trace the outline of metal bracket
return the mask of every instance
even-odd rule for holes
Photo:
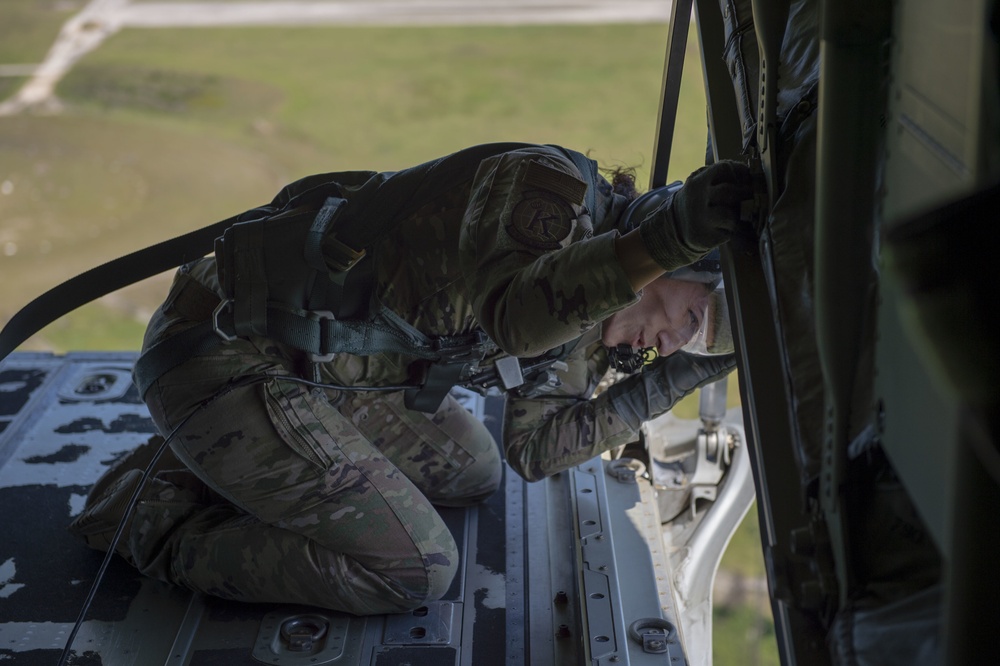
[[[506,356],[496,360],[495,365],[498,374],[504,389],[509,390],[521,386],[524,382],[524,378],[518,357]]]
[[[268,664],[275,664],[279,666],[319,666],[337,661],[343,657],[350,618],[341,614],[288,608],[273,611],[264,616],[252,654],[255,660]]]
[[[214,310],[212,316],[213,332],[225,342],[231,342],[237,339],[237,335],[231,335],[223,331],[220,325],[219,320],[220,314],[233,307],[233,302],[231,299],[227,299],[220,302],[218,306]]]
[[[356,250],[352,248],[336,238],[336,235],[331,233],[324,238],[323,242],[326,253],[326,261],[332,270],[340,272],[347,272],[362,259],[366,256],[366,250]]]
[[[662,618],[645,618],[634,621],[628,628],[629,637],[642,645],[644,652],[651,654],[662,654],[667,653],[671,645],[676,643],[676,629],[673,624]]]
[[[280,635],[290,651],[295,652],[311,652],[316,642],[321,640],[326,634],[328,630],[328,623],[325,618],[317,615],[310,614],[291,617],[281,624]]]
[[[730,445],[733,438],[724,426],[720,427],[710,433],[703,430],[699,432],[696,442],[695,453],[695,468],[690,480],[691,491],[690,510],[692,519],[697,517],[697,499],[715,501],[718,495],[718,486],[731,462]]]
[[[730,459],[728,448],[730,437],[724,426],[713,432],[700,431],[696,441],[696,465],[695,470],[690,480],[691,485],[707,485],[716,486],[721,480]]]

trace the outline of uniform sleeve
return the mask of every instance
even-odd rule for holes
[[[570,160],[555,148],[539,147],[508,153],[483,161],[477,173],[460,234],[462,270],[475,314],[481,327],[501,349],[514,356],[534,356],[576,338],[610,315],[637,300],[613,250],[617,231],[594,236],[594,227],[605,220],[594,220],[584,205],[587,189],[598,185],[586,181]]]
[[[536,481],[584,462],[608,450],[639,439],[639,432],[620,418],[610,402],[606,391],[594,398],[588,399],[607,366],[606,359],[599,351],[597,343],[567,358],[567,371],[558,374],[562,383],[560,390],[539,398],[519,398],[508,394],[504,415],[503,444],[505,455],[512,469],[529,481]]]

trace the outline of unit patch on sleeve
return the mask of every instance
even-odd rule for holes
[[[575,215],[569,204],[562,198],[546,190],[530,190],[524,192],[520,201],[514,206],[506,226],[507,233],[516,240],[531,247],[544,250],[551,250],[561,248],[561,243],[571,232]]]

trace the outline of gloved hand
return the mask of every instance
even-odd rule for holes
[[[635,430],[643,423],[669,410],[680,400],[702,386],[722,378],[732,371],[736,364],[735,354],[716,356],[698,356],[679,351],[655,361],[641,373],[611,386],[608,390],[609,401],[621,418]]]
[[[753,198],[753,183],[750,168],[744,164],[733,161],[723,161],[695,170],[669,202],[665,202],[641,221],[639,227],[644,246],[654,260],[668,272],[695,262],[714,248],[728,241],[739,223],[741,201]]]

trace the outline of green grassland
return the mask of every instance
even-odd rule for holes
[[[0,323],[41,292],[97,264],[268,201],[283,184],[310,173],[348,169],[399,169],[475,143],[504,140],[556,143],[587,152],[604,166],[635,166],[642,184],[648,181],[667,29],[661,24],[562,27],[356,28],[125,30],[82,59],[56,90],[66,110],[54,116],[21,115],[0,120]],[[138,349],[145,321],[164,294],[170,276],[161,275],[111,295],[60,319],[26,344],[24,349]],[[37,0],[5,0],[0,13],[0,64],[39,62],[74,3],[58,5]],[[775,663],[771,619],[742,606],[718,609],[715,640],[716,664]],[[682,178],[704,161],[706,129],[701,72],[692,38],[669,178]],[[722,566],[749,576],[763,576],[756,515],[753,509],[733,540]],[[19,80],[0,78],[0,98],[12,93]],[[738,400],[735,377],[730,381],[731,401]],[[689,402],[680,408],[696,414],[697,406]]]
[[[713,616],[713,663],[717,666],[780,666],[780,661],[774,630],[769,614],[760,612],[752,604],[732,607],[716,607]]]

